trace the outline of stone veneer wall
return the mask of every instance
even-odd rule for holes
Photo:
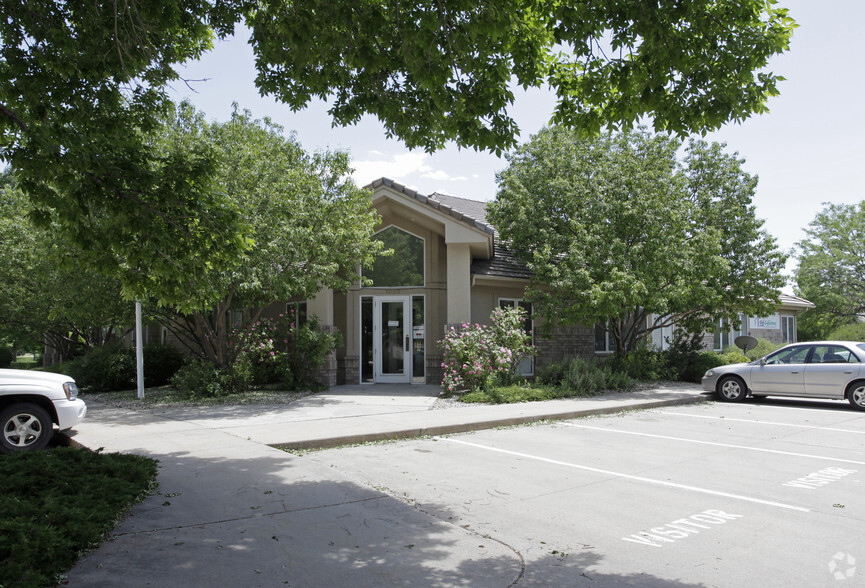
[[[339,359],[339,371],[342,375],[340,381],[341,384],[350,385],[355,385],[360,383],[360,358],[356,355],[348,355]]]
[[[337,383],[337,359],[335,350],[332,350],[326,355],[324,363],[318,373],[318,378],[319,382],[329,388],[334,387]],[[330,333],[334,335],[338,333],[338,328],[333,325],[323,325],[319,327],[322,331]]]

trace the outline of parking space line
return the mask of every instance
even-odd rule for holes
[[[810,425],[805,425],[748,419],[742,419],[726,417],[722,417],[707,415],[701,415],[668,411],[661,411],[660,414],[698,418],[748,423],[755,424],[781,426],[839,432],[865,435],[865,431],[859,430],[852,430]]]
[[[571,468],[603,474],[625,479],[669,487],[677,489],[723,497],[803,512],[812,512],[807,508],[736,494],[661,480],[590,467],[519,452],[497,448],[447,437],[435,437],[436,440],[448,442],[533,460]]]
[[[615,429],[574,424],[572,423],[562,422],[557,424],[574,428],[586,429],[606,432],[639,436],[684,442],[729,448],[768,453],[779,454],[789,456],[809,458],[830,461],[834,461],[859,465],[865,465],[865,461],[859,461],[818,455],[784,451],[740,445],[715,442],[670,436]]]

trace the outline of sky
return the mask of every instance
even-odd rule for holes
[[[790,252],[805,236],[804,230],[826,203],[855,203],[865,200],[865,113],[865,68],[861,61],[861,27],[865,19],[865,3],[861,0],[780,0],[798,24],[788,52],[774,58],[767,69],[787,78],[779,84],[780,96],[769,101],[770,112],[706,135],[708,140],[727,143],[727,153],[737,152],[745,161],[744,170],[760,177],[754,200],[758,217],[765,220],[764,228],[777,239],[780,249]],[[186,83],[174,83],[173,98],[188,99],[210,119],[222,121],[229,119],[234,101],[258,118],[268,117],[293,133],[306,150],[341,149],[351,153],[355,181],[362,186],[380,177],[388,177],[424,194],[438,192],[484,201],[496,198],[495,174],[507,166],[506,160],[493,154],[457,148],[454,144],[430,156],[421,150],[408,150],[399,140],[386,138],[382,125],[373,117],[364,117],[357,126],[333,128],[324,103],[317,101],[298,113],[270,98],[260,96],[254,84],[255,68],[247,31],[238,30],[234,38],[216,43],[214,50],[179,70]],[[548,123],[555,104],[554,96],[545,89],[519,91],[511,112],[520,129],[522,143]],[[788,276],[796,265],[793,259],[787,265]]]

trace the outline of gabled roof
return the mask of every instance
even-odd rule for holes
[[[810,308],[814,308],[816,305],[808,300],[792,295],[781,293],[779,299],[781,306],[807,309]]]
[[[386,186],[426,205],[457,220],[484,232],[490,235],[495,235],[495,230],[485,219],[485,203],[468,199],[455,197],[436,193],[427,197],[422,194],[388,178],[381,177],[364,187],[374,189],[382,186]]]
[[[381,177],[364,187],[372,189],[385,186],[468,225],[493,236],[493,254],[490,259],[474,259],[471,266],[470,274],[488,277],[527,280],[531,278],[531,271],[503,246],[496,242],[497,236],[495,229],[486,218],[486,202],[448,195],[436,192],[428,196],[422,194],[388,178]]]

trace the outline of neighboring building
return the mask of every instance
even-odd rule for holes
[[[298,314],[317,315],[321,324],[342,333],[343,344],[328,362],[325,379],[329,385],[365,383],[440,383],[442,358],[438,345],[448,327],[465,323],[487,323],[494,307],[519,305],[531,311],[530,304],[522,299],[530,278],[529,270],[498,243],[495,231],[486,219],[484,202],[435,193],[427,197],[384,177],[367,186],[373,190],[373,207],[383,219],[376,236],[396,252],[392,257],[380,258],[373,270],[364,275],[374,283],[370,287],[354,286],[346,293],[323,290],[313,300],[295,300],[288,303]],[[537,357],[520,365],[524,374],[531,375],[538,366],[575,356],[590,357],[612,352],[606,331],[593,327],[555,328],[551,338],[535,338]],[[748,333],[775,341],[795,340],[795,314],[814,305],[801,299],[783,295],[777,316],[747,320]],[[286,312],[286,304],[282,303],[267,308],[268,315]],[[734,333],[719,334],[719,340],[732,342]],[[664,346],[664,333],[657,333],[657,345]],[[707,347],[712,348],[712,335],[707,335]]]
[[[797,342],[797,313],[815,307],[813,303],[798,297],[786,294],[779,294],[780,302],[777,312],[767,317],[752,317],[745,315],[739,315],[739,325],[720,323],[713,333],[707,333],[704,338],[704,345],[707,349],[721,351],[734,345],[735,338],[742,335],[750,335],[756,338],[763,338],[777,344],[784,344]]]

